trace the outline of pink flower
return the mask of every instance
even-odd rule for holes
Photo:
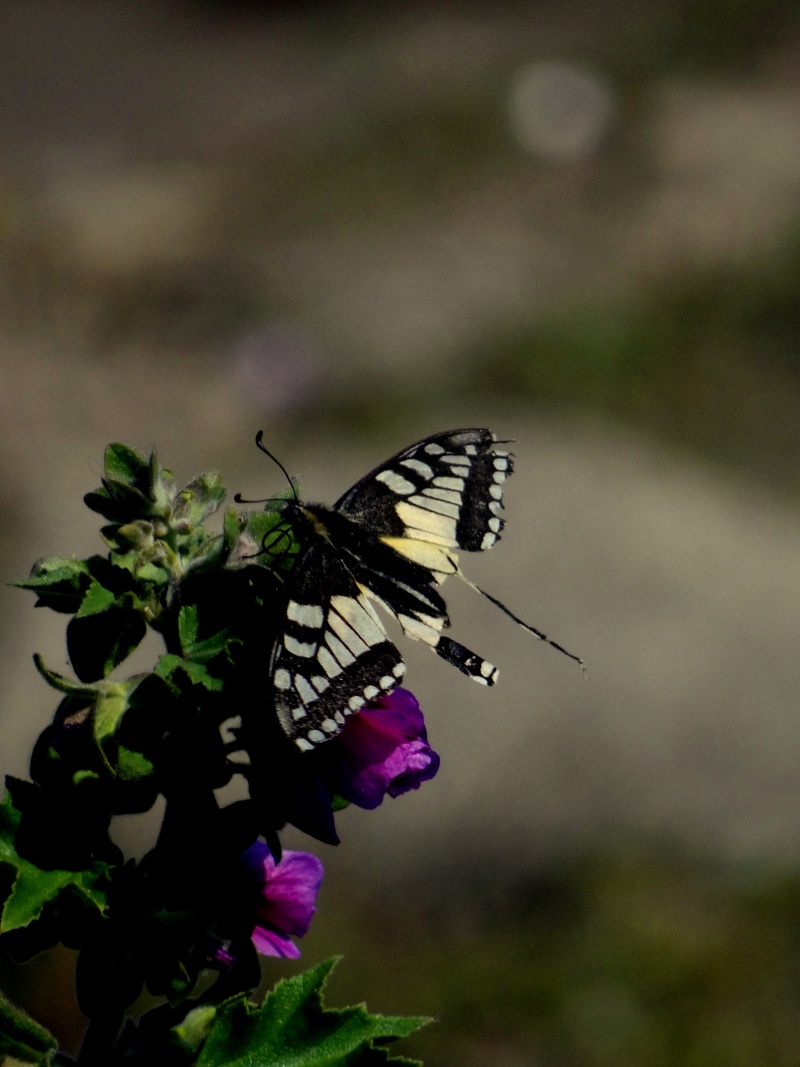
[[[240,856],[246,870],[257,884],[259,897],[256,909],[256,922],[250,939],[260,954],[296,959],[301,954],[291,937],[302,937],[306,932],[316,908],[315,903],[324,869],[318,858],[310,854],[297,851],[284,851],[280,862],[276,864],[266,844],[258,840]]]
[[[423,715],[416,699],[408,690],[398,688],[377,698],[348,720],[340,734],[330,744],[336,760],[334,791],[347,800],[363,808],[371,809],[380,805],[385,795],[395,797],[419,787],[421,783],[435,776],[440,766],[439,756],[428,744]]]

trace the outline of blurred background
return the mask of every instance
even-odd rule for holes
[[[343,844],[335,851],[295,835],[287,844],[320,851],[328,875],[300,965],[267,964],[264,981],[344,951],[329,1002],[367,999],[372,1010],[436,1015],[438,1022],[404,1047],[430,1065],[525,1067],[800,1065],[800,665],[797,654],[800,566],[800,13],[790,0],[596,0],[382,3],[203,0],[1,0],[0,12],[0,410],[2,414],[0,572],[5,583],[25,576],[38,556],[101,552],[96,519],[80,498],[99,483],[104,444],[115,439],[158,452],[180,479],[217,467],[230,491],[267,496],[281,479],[251,444],[259,428],[310,498],[330,503],[371,467],[419,437],[454,426],[487,425],[516,442],[517,472],[506,493],[508,530],[494,553],[464,561],[466,573],[587,662],[589,678],[462,586],[448,589],[455,636],[500,666],[500,685],[487,692],[406,641],[410,684],[422,704],[443,769],[421,792],[338,817]],[[30,660],[37,650],[55,670],[66,667],[62,618],[31,610],[31,594],[6,587],[2,595],[3,772],[26,776],[29,750],[56,705]],[[56,951],[19,970],[0,958],[0,978],[74,1050],[84,1025],[71,1000],[70,954]],[[147,820],[125,819],[117,838],[133,851],[147,847]]]

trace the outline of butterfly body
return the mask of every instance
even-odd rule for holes
[[[436,653],[473,679],[489,686],[497,680],[497,668],[441,632],[451,625],[439,587],[449,574],[459,574],[457,550],[480,551],[492,547],[501,534],[502,484],[513,468],[511,455],[497,448],[495,436],[487,429],[468,429],[434,435],[397,454],[353,486],[331,507],[291,501],[284,503],[281,514],[302,546],[287,580],[285,616],[272,653],[270,666],[277,716],[286,734],[304,752],[339,733],[349,715],[356,713],[364,704],[398,685],[406,669],[399,652],[388,637],[373,604],[379,605],[398,621],[405,635],[428,643]]]

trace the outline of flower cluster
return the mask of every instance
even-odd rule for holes
[[[322,840],[330,840],[331,796],[367,809],[378,807],[387,795],[394,798],[418,787],[438,773],[439,757],[428,743],[423,715],[413,694],[403,688],[381,695],[348,720],[340,734],[320,749],[321,775],[303,795],[304,816],[297,816],[297,823]],[[322,865],[316,857],[305,852],[285,851],[276,863],[267,845],[258,840],[240,855],[240,863],[252,881],[255,916],[251,940],[259,954],[295,958],[301,954],[291,938],[307,933],[322,877]],[[218,951],[217,962],[230,963],[230,956]]]

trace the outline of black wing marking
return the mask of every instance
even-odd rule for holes
[[[488,429],[476,428],[439,433],[423,440],[402,451],[364,477],[337,501],[334,508],[384,536],[427,542],[444,548],[479,551],[491,548],[499,538],[504,525],[501,515],[503,483],[514,467],[510,453],[496,448],[496,436]]]
[[[336,549],[325,539],[316,537],[297,563],[290,580],[283,630],[273,649],[271,671],[277,715],[284,732],[304,752],[338,734],[348,717],[381,693],[391,691],[400,681],[406,668],[396,647],[389,641],[377,615]]]

